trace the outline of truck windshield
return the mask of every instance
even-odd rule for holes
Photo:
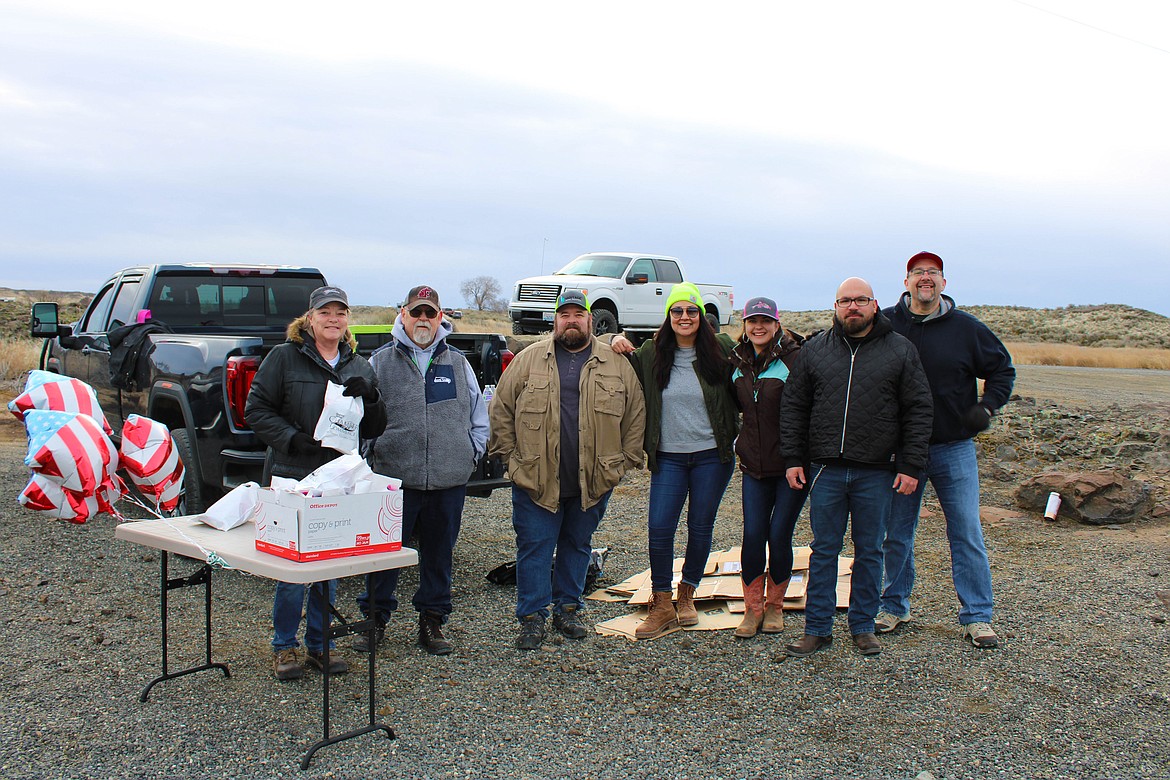
[[[203,326],[282,328],[307,310],[310,292],[324,282],[320,277],[283,275],[259,276],[239,276],[185,272],[180,275],[158,275],[148,303],[152,318],[162,321],[175,328]]]
[[[600,255],[584,255],[577,258],[558,271],[555,275],[580,275],[617,278],[621,278],[626,267],[630,261],[628,257],[624,257]]]

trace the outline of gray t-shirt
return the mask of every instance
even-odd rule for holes
[[[592,354],[589,348],[576,352],[571,352],[557,343],[554,351],[557,360],[560,388],[560,457],[558,467],[560,498],[564,500],[580,496],[579,429],[580,380],[582,367]]]
[[[658,447],[659,451],[674,453],[692,453],[715,448],[716,442],[696,370],[693,364],[696,358],[696,349],[692,348],[676,348],[669,382],[662,394],[661,434]]]

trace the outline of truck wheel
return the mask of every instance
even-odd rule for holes
[[[616,316],[610,311],[602,309],[593,312],[594,328],[594,335],[615,334],[620,332]]]
[[[706,318],[713,328],[716,334],[717,334],[721,331],[721,327],[717,316],[709,312],[705,313]]]
[[[172,438],[176,449],[184,465],[183,490],[179,503],[175,511],[176,515],[187,515],[203,513],[207,507],[204,499],[199,466],[195,449],[186,429],[172,430]]]
[[[525,331],[519,321],[512,321],[512,335],[524,335]]]

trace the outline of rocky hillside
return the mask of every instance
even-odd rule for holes
[[[968,306],[962,307],[989,325],[1004,341],[1066,344],[1095,347],[1170,348],[1170,317],[1124,305],[1109,304],[1089,306],[1070,306],[1053,309],[1038,309],[1009,306]],[[784,325],[799,332],[808,333],[824,328],[831,322],[832,312],[825,311],[782,312]]]

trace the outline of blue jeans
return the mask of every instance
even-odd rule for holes
[[[967,439],[955,442],[931,445],[926,469],[917,491],[911,495],[895,495],[884,547],[885,585],[880,607],[885,611],[904,618],[910,614],[909,599],[915,578],[913,547],[925,483],[929,479],[944,513],[951,558],[953,583],[960,602],[959,623],[992,622],[993,598],[991,575],[979,515],[979,484],[977,459],[973,440]]]
[[[306,619],[305,644],[309,651],[320,654],[324,648],[323,626],[328,626],[329,614],[322,609],[316,594],[309,594],[307,609],[304,601],[310,586],[302,584],[288,583],[276,581],[273,611],[274,637],[271,644],[274,652],[298,647],[297,633],[303,610]],[[330,580],[326,583],[314,583],[311,587],[319,590],[324,584],[328,586],[329,603],[333,604],[336,598],[337,580]],[[330,642],[330,648],[334,647],[336,643]]]
[[[415,611],[430,613],[441,618],[444,623],[451,612],[452,554],[459,533],[466,492],[466,485],[434,490],[403,489],[403,544],[415,538],[419,559],[419,585],[412,601]],[[386,623],[391,612],[398,608],[396,589],[401,569],[396,568],[367,575],[366,590],[357,599],[357,604],[364,615],[369,616],[372,596],[379,622]]]
[[[516,577],[517,591],[516,617],[520,619],[538,613],[543,619],[548,617],[550,602],[560,612],[567,606],[584,607],[582,597],[592,549],[592,536],[603,517],[611,493],[607,492],[598,503],[586,510],[582,510],[580,496],[560,501],[556,512],[551,512],[535,503],[523,489],[512,486],[513,522],[517,545]]]
[[[793,491],[783,476],[758,479],[746,473],[743,475],[742,502],[744,525],[741,553],[742,578],[745,583],[750,583],[765,572],[766,559],[770,564],[770,578],[776,584],[789,580],[793,562],[792,542],[795,527],[808,494],[808,488]]]
[[[687,521],[688,532],[682,581],[694,586],[700,584],[710,552],[717,511],[734,470],[734,462],[722,463],[715,448],[693,453],[657,453],[657,471],[652,473],[649,503],[648,545],[651,568],[651,582],[653,591],[668,591],[672,589],[674,549],[674,540],[684,502],[689,498]]]
[[[814,636],[831,636],[835,611],[838,561],[847,525],[851,527],[854,554],[848,615],[850,634],[872,633],[879,606],[882,570],[882,544],[890,511],[895,473],[884,469],[813,465],[812,469],[810,512],[813,537],[805,615],[805,633]]]

